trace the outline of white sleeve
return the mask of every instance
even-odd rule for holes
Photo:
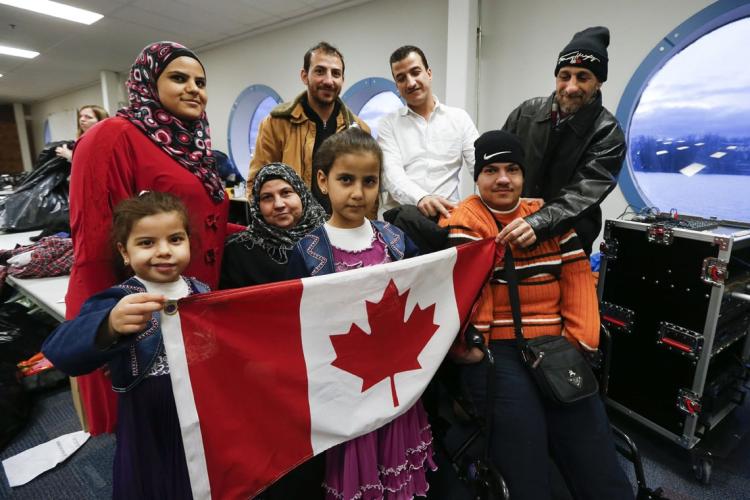
[[[429,194],[408,177],[404,169],[400,148],[396,139],[394,121],[399,118],[397,114],[383,116],[379,124],[377,141],[383,151],[383,191],[389,193],[394,200],[403,205],[408,204],[415,205],[425,196]],[[472,156],[473,154],[473,140],[472,142]]]

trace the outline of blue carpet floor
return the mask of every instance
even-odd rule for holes
[[[113,435],[104,435],[90,438],[78,451],[62,464],[38,477],[25,485],[10,489],[3,469],[0,473],[0,498],[38,500],[82,500],[111,498],[112,466],[115,440]],[[61,435],[81,430],[73,405],[69,388],[63,388],[37,395],[30,423],[24,429],[0,454],[0,461],[39,444],[46,442]]]
[[[648,486],[652,488],[660,486],[666,491],[665,496],[674,500],[750,500],[750,431],[750,405],[746,403],[723,421],[711,434],[715,435],[724,434],[734,435],[740,440],[726,456],[718,456],[714,458],[710,485],[700,484],[693,475],[690,456],[688,452],[670,441],[611,411],[611,420],[633,439],[641,452]],[[721,453],[725,447],[712,445],[713,439],[708,439],[703,443],[699,443],[699,447]],[[633,480],[632,466],[622,459],[623,467]]]
[[[716,458],[710,487],[702,485],[693,479],[688,452],[628,420],[614,416],[614,421],[637,443],[643,457],[646,477],[649,488],[662,487],[667,497],[673,500],[750,500],[750,434],[744,436],[734,451],[725,458]],[[91,438],[81,449],[61,465],[21,487],[9,488],[4,472],[0,470],[0,498],[38,500],[71,500],[106,499],[111,497],[112,461],[114,446],[114,436],[105,435]],[[63,434],[78,430],[78,423],[68,388],[37,394],[31,423],[0,453],[1,460]],[[746,404],[727,419],[727,424],[738,429],[750,429],[750,404]],[[632,478],[632,466],[623,458],[622,465]],[[454,500],[458,498],[446,493],[445,500]]]

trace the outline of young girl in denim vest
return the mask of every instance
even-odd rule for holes
[[[325,274],[385,263],[417,255],[416,248],[400,229],[385,222],[367,220],[366,215],[374,210],[378,196],[383,154],[373,137],[356,128],[351,128],[326,139],[316,154],[313,166],[321,192],[329,198],[332,212],[328,221],[298,242],[290,258],[289,275],[296,278]],[[428,488],[425,468],[435,468],[432,456],[432,437],[426,414],[420,401],[404,414],[379,429],[327,450],[324,486],[326,498],[331,500],[372,499],[410,499],[416,496],[425,496]]]
[[[176,299],[208,290],[207,284],[180,275],[190,262],[190,248],[188,216],[185,206],[172,194],[147,192],[137,197],[124,200],[114,209],[112,230],[114,243],[125,269],[135,276],[88,299],[77,317],[60,325],[46,341],[42,350],[57,368],[72,376],[80,376],[107,364],[111,375],[113,390],[119,393],[117,441],[113,470],[113,499],[149,498],[172,499],[192,498],[189,478],[160,326],[160,314],[168,298]]]

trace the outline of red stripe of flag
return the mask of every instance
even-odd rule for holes
[[[267,485],[312,455],[310,436],[311,431],[307,376],[301,340],[299,310],[303,284],[298,280],[190,297],[180,304],[181,325],[191,382],[202,434],[212,498],[251,498]]]
[[[465,322],[469,320],[470,313],[484,285],[488,281],[496,254],[496,245],[492,239],[486,239],[481,241],[465,244],[457,247],[457,260],[453,272],[453,283],[459,316]],[[499,252],[498,256],[503,255]]]

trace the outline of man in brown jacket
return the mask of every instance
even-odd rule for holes
[[[313,155],[322,142],[331,135],[352,126],[359,127],[369,133],[369,127],[354,114],[348,108],[339,97],[343,85],[345,68],[343,56],[337,49],[326,42],[320,42],[305,53],[303,66],[300,75],[306,91],[297,96],[293,101],[280,104],[261,122],[257,137],[255,152],[250,164],[248,183],[252,183],[255,176],[263,165],[273,162],[285,162],[295,169],[310,188],[315,198],[330,212],[328,200],[320,191],[316,182],[312,182],[317,176],[312,167]]]

